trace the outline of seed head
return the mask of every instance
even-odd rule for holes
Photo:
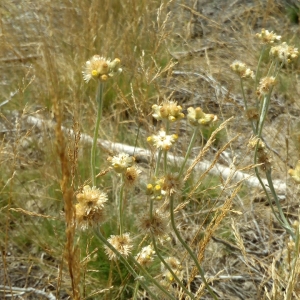
[[[132,241],[129,233],[126,233],[122,235],[111,235],[111,236],[107,241],[122,255],[126,257],[131,253],[132,245]],[[116,255],[109,247],[105,246],[105,251],[108,256],[109,260],[113,260],[117,259],[117,256]]]
[[[142,171],[137,168],[136,166],[132,166],[132,167],[127,168],[126,172],[125,170],[124,178],[126,186],[131,187],[135,185],[137,183],[139,175]]]
[[[149,245],[147,246],[142,248],[140,252],[135,256],[135,258],[139,263],[140,264],[145,267],[150,265],[153,262],[154,258],[155,251],[153,249],[151,245]]]
[[[267,95],[271,90],[275,84],[276,82],[275,77],[271,76],[272,77],[265,77],[260,80],[259,85],[256,92],[259,97],[262,96]]]
[[[78,202],[75,207],[76,207],[76,222],[79,227],[84,230],[91,226],[98,224],[104,221],[105,217],[104,210],[104,204],[108,199],[107,194],[101,191],[95,187],[91,187],[87,185],[88,186],[84,186],[82,193],[78,193],[76,196]]]
[[[140,231],[145,234],[152,234],[156,237],[160,237],[165,236],[165,235],[167,231],[167,223],[166,216],[163,215],[159,213],[155,212],[151,216],[147,213],[141,216],[141,217],[138,222],[138,226]]]
[[[165,261],[176,275],[179,279],[183,279],[183,269],[178,259],[174,257],[169,257],[165,259]],[[163,263],[161,263],[161,269],[162,275],[164,279],[170,282],[172,282],[175,280],[173,276],[169,270],[167,269]]]
[[[169,194],[177,193],[180,192],[183,185],[183,182],[181,178],[179,178],[177,173],[173,174],[172,173],[168,173],[162,180],[163,182],[162,186],[162,190],[166,191]]]

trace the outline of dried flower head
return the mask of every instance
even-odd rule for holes
[[[133,166],[126,169],[124,176],[124,181],[126,186],[131,187],[135,185],[137,183],[139,175],[141,172],[141,170],[135,166]]]
[[[166,191],[169,195],[175,193],[179,193],[183,185],[183,183],[182,178],[179,178],[177,173],[173,174],[171,173],[167,173],[163,179],[162,177],[162,190]]]
[[[142,248],[140,252],[135,256],[135,259],[143,266],[148,266],[153,262],[154,258],[155,252],[153,249],[152,245],[148,245],[148,246]]]
[[[258,149],[265,149],[265,145],[263,141],[257,137],[255,136],[253,137],[251,137],[248,143],[248,147],[252,150],[256,148],[256,147],[258,143]]]
[[[260,39],[262,44],[272,44],[277,41],[280,41],[281,37],[281,36],[275,34],[273,31],[269,32],[268,30],[263,29],[262,28],[261,33],[257,33],[256,36]]]
[[[204,125],[208,125],[217,120],[217,116],[212,114],[205,114],[200,107],[198,107],[195,109],[191,107],[187,108],[188,112],[187,118],[189,122],[192,126]]]
[[[257,147],[257,163],[261,164],[261,166],[260,167],[265,171],[270,169],[271,167],[271,159],[267,149],[263,141],[260,139],[256,137],[252,137],[249,141],[248,143],[248,147],[253,150],[254,149]]]
[[[275,77],[271,76],[272,77],[265,77],[260,80],[258,87],[256,92],[259,97],[265,95],[267,95],[272,89],[276,82]]]
[[[94,187],[91,188],[89,185],[87,185],[83,187],[83,189],[82,193],[77,193],[76,197],[80,205],[81,205],[85,208],[85,212],[87,215],[93,211],[96,210],[101,209],[104,207],[104,203],[108,200],[107,194],[99,190],[98,188]]]
[[[119,68],[120,62],[121,61],[117,58],[112,61],[103,57],[98,55],[94,55],[91,59],[86,62],[83,72],[83,77],[86,82],[89,82],[91,78],[97,79],[101,81],[105,81],[109,78],[111,78],[118,74],[122,72],[122,68]]]
[[[91,187],[87,185],[82,188],[83,189],[82,193],[78,193],[76,196],[78,202],[76,205],[76,220],[77,224],[80,228],[84,230],[91,226],[99,223],[104,221],[104,204],[108,199],[107,194],[94,187]]]
[[[114,169],[117,173],[123,173],[127,171],[127,168],[131,167],[134,163],[135,162],[135,158],[132,156],[130,156],[126,153],[121,153],[116,156],[108,158],[108,161],[110,161]]]
[[[86,210],[85,206],[79,203],[78,202],[75,206],[76,212],[76,225],[82,230],[86,230],[90,227],[96,226],[104,222],[106,217],[104,208],[96,210],[91,211],[89,214],[86,214]]]
[[[298,48],[292,47],[293,46],[288,46],[286,42],[283,42],[281,45],[275,46],[270,49],[270,56],[276,59],[285,64],[290,62],[298,57]]]
[[[147,213],[141,216],[141,217],[138,222],[139,223],[138,225],[139,229],[142,233],[151,235],[152,234],[156,237],[160,237],[165,236],[165,235],[167,231],[167,221],[166,216],[156,212],[154,212],[151,217],[148,213]]]
[[[162,103],[162,105],[156,105],[156,104],[152,106],[153,113],[152,115],[155,119],[160,120],[165,119],[174,122],[184,118],[184,114],[182,112],[182,107],[178,105],[177,106],[177,102],[167,100]]]
[[[147,139],[148,142],[154,145],[157,149],[161,149],[167,151],[171,148],[171,146],[175,143],[178,138],[179,137],[175,134],[169,135],[168,136],[164,130],[160,130],[158,134],[156,135],[149,136]]]
[[[179,279],[183,279],[183,270],[182,266],[180,262],[177,258],[173,257],[169,257],[165,259],[165,261],[175,274]],[[162,275],[164,279],[170,282],[172,282],[175,280],[171,272],[167,269],[163,263],[161,263],[161,269]]]
[[[107,241],[122,255],[126,257],[131,253],[132,245],[132,241],[129,233],[124,233],[126,234],[118,235],[111,235],[111,236]],[[118,258],[117,257],[116,255],[109,247],[105,246],[105,251],[108,256],[109,260],[113,260]]]
[[[300,184],[300,160],[299,160],[296,165],[295,168],[296,169],[290,169],[288,172],[288,173],[297,184]]]
[[[242,78],[250,78],[254,79],[255,77],[254,72],[249,68],[247,68],[246,64],[241,62],[242,61],[235,60],[230,66],[232,70],[236,73]]]

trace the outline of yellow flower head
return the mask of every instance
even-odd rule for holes
[[[300,160],[299,160],[296,165],[295,169],[290,169],[288,172],[288,173],[297,184],[300,184]]]
[[[168,136],[164,130],[160,130],[158,134],[157,135],[153,135],[147,138],[147,141],[152,144],[158,149],[162,149],[163,150],[168,151],[178,138],[179,137],[175,134],[169,135]]]
[[[164,119],[173,122],[177,121],[183,118],[184,118],[184,114],[182,112],[182,107],[178,105],[177,106],[177,102],[167,100],[169,101],[163,101],[162,105],[156,105],[156,104],[152,106],[153,113],[152,115],[155,119],[160,120]]]
[[[246,66],[246,64],[241,62],[237,60],[235,60],[230,66],[232,70],[236,73],[242,78],[250,78],[254,79],[255,77],[254,73],[251,69]]]
[[[262,28],[261,33],[257,33],[256,36],[260,39],[262,44],[272,44],[277,41],[280,41],[281,37],[282,36],[276,35],[272,30],[271,32],[267,30],[263,29]]]
[[[121,153],[117,155],[113,157],[111,157],[107,159],[111,162],[112,166],[117,173],[123,173],[127,171],[127,168],[129,168],[134,164],[135,160],[136,159],[132,156],[130,156],[126,153]]]
[[[84,69],[82,73],[85,81],[88,82],[93,78],[93,79],[97,79],[103,82],[104,82],[109,78],[111,78],[118,74],[122,72],[122,68],[119,68],[120,62],[121,61],[117,58],[112,61],[103,57],[98,55],[94,55],[91,59],[86,62]]]
[[[193,126],[205,125],[209,125],[217,120],[217,116],[212,114],[205,114],[200,107],[198,107],[195,109],[191,107],[187,109],[188,111],[187,120],[188,118],[189,123]]]
[[[286,42],[283,42],[281,45],[275,46],[270,49],[270,56],[276,59],[285,64],[290,62],[298,57],[298,48],[292,47],[293,46],[288,46]]]

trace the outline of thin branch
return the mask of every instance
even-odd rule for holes
[[[128,154],[136,157],[137,161],[141,161],[149,163],[149,161],[152,156],[151,151],[142,148],[138,148],[124,144],[111,142],[107,140],[98,139],[98,145],[111,152],[111,151],[128,153]],[[251,188],[256,188],[261,189],[261,185],[258,179],[236,169],[233,179],[232,177],[233,182],[238,182],[242,180]],[[43,120],[32,116],[27,116],[27,122],[32,125],[37,126],[39,129],[50,128],[54,129],[56,124],[52,121]],[[217,163],[213,168],[209,170],[209,174],[215,176],[220,176],[220,173],[224,179],[232,175],[232,168],[227,167],[223,165]],[[197,163],[194,170],[197,172],[203,172],[210,168],[211,162],[203,159]],[[276,189],[278,194],[285,194],[286,190],[286,186],[285,182],[275,179],[273,183]],[[183,157],[178,156],[168,153],[167,159],[171,163],[175,163],[179,165],[184,161]],[[81,142],[88,144],[92,144],[93,138],[85,134],[81,134]],[[73,130],[62,127],[62,131],[68,134],[68,132],[71,136],[75,134]],[[263,179],[263,182],[268,191],[268,183],[266,179]],[[187,164],[191,165],[195,161],[192,159],[187,160]]]

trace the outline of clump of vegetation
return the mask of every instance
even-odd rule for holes
[[[0,104],[1,129],[0,224],[2,263],[0,295],[18,298],[18,292],[26,299],[228,299],[236,297],[247,299],[298,299],[299,255],[299,215],[296,195],[300,177],[299,149],[291,143],[296,120],[285,112],[273,113],[285,96],[288,104],[297,107],[297,37],[283,43],[281,36],[264,29],[258,32],[262,21],[274,20],[266,8],[238,8],[223,22],[232,22],[230,28],[202,14],[197,4],[190,6],[173,1],[104,1],[42,2],[34,6],[26,1],[20,5],[3,0],[1,30],[6,41],[1,46],[4,66],[1,81],[5,98]],[[226,43],[234,36],[234,48],[220,43],[223,36],[227,36]],[[294,88],[290,96],[283,87],[285,83]],[[267,3],[276,14],[276,2]],[[285,129],[291,136],[281,137]],[[206,40],[212,44],[199,47]],[[208,33],[211,39],[203,39]]]

